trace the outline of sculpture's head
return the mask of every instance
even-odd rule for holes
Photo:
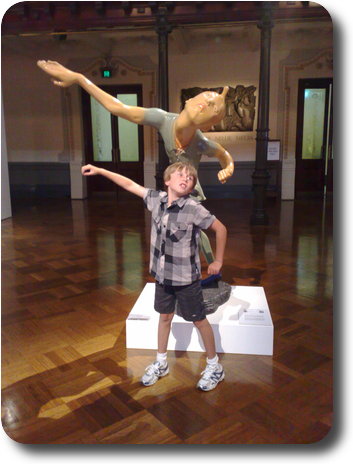
[[[192,123],[200,129],[204,131],[211,130],[212,126],[220,122],[224,118],[226,110],[225,102],[225,98],[229,88],[227,85],[223,90],[221,94],[213,91],[205,91],[186,101],[184,109]]]

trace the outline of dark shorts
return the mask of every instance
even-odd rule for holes
[[[206,318],[205,308],[203,298],[201,286],[201,282],[198,280],[189,285],[181,286],[176,286],[162,285],[156,282],[154,307],[157,312],[161,314],[170,314],[174,312],[176,301],[178,302],[180,314],[187,321],[199,321]]]

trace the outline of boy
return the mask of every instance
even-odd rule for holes
[[[147,367],[141,381],[144,386],[151,386],[160,378],[168,374],[167,347],[176,301],[178,301],[180,312],[185,320],[193,322],[201,336],[207,353],[207,364],[197,385],[200,390],[207,391],[214,389],[224,378],[224,372],[216,354],[213,330],[206,318],[200,282],[201,268],[199,254],[199,242],[200,230],[209,228],[216,233],[216,258],[208,267],[208,274],[218,274],[222,266],[227,234],[226,227],[198,202],[189,196],[197,181],[197,170],[189,163],[178,162],[168,166],[164,173],[164,181],[168,192],[157,191],[146,188],[119,174],[89,165],[82,166],[82,174],[86,176],[101,174],[126,190],[144,199],[145,205],[152,213],[150,264],[150,272],[156,278],[155,301],[155,309],[160,315],[158,329],[158,346],[156,360]]]

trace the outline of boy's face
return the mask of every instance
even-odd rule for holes
[[[164,183],[168,188],[168,192],[170,188],[178,197],[182,196],[187,195],[193,190],[194,184],[194,177],[188,173],[190,172],[185,168],[181,170],[177,170],[172,173],[169,180]]]

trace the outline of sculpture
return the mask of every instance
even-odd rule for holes
[[[218,173],[218,178],[221,183],[225,183],[233,174],[234,166],[231,155],[219,144],[206,138],[202,133],[221,121],[225,115],[225,97],[229,88],[225,86],[221,94],[211,91],[203,92],[187,101],[184,108],[179,114],[167,112],[157,108],[147,108],[126,105],[94,84],[81,73],[75,72],[54,61],[39,60],[37,64],[42,70],[51,76],[54,84],[60,87],[65,88],[75,84],[79,85],[108,110],[112,114],[126,119],[134,123],[154,126],[161,134],[170,163],[178,161],[188,161],[198,168],[202,155],[218,158],[222,168]],[[208,264],[214,261],[212,250],[207,235],[202,232],[201,237],[201,249]],[[197,182],[195,197],[201,201],[205,199],[201,186]]]

